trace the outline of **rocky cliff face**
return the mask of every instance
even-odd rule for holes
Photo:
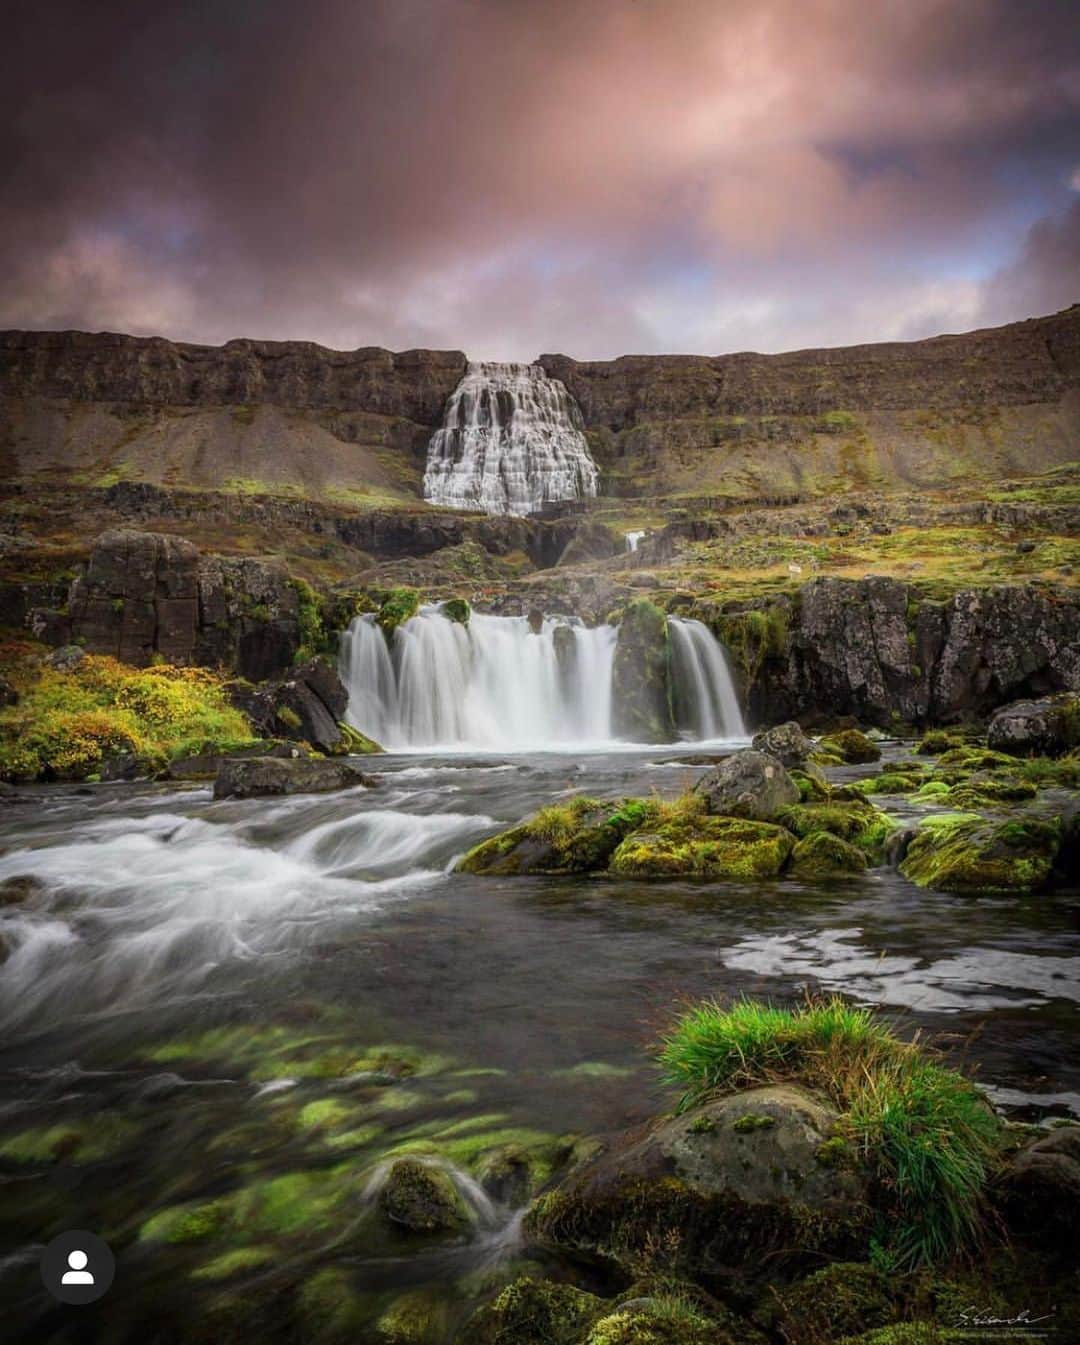
[[[794,601],[784,598],[768,613],[729,613],[713,617],[714,628],[733,648],[742,671],[752,716],[766,723],[790,717],[830,717],[848,715],[887,727],[895,718],[913,724],[942,724],[982,717],[1009,700],[1080,688],[1080,593],[1026,585],[1006,585],[960,591],[944,602],[921,599],[916,589],[895,579],[872,578],[858,582],[820,578],[804,585]]]
[[[1058,315],[959,336],[774,355],[629,356],[591,364],[556,355],[541,357],[546,373],[565,382],[583,412],[593,455],[603,468],[601,493],[630,496],[680,495],[711,500],[803,498],[856,488],[946,484],[957,479],[1037,471],[1075,457],[1080,425],[1080,306]],[[9,478],[103,486],[122,481],[335,499],[362,507],[415,501],[420,494],[426,445],[467,365],[462,352],[361,350],[339,353],[309,343],[238,340],[213,348],[117,334],[0,333],[0,464]]]

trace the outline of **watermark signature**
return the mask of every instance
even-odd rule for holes
[[[991,1310],[972,1304],[958,1312],[952,1331],[959,1335],[984,1339],[992,1335],[994,1340],[1009,1338],[1038,1339],[1050,1336],[1050,1324],[1057,1313],[1055,1308],[1038,1315],[1030,1309],[1022,1309],[1010,1316],[1001,1316]]]

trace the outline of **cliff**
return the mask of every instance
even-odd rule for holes
[[[939,486],[1045,469],[1075,458],[1080,429],[1080,305],[1059,314],[966,335],[774,355],[626,356],[609,362],[583,363],[558,354],[540,357],[547,373],[564,381],[582,409],[594,456],[603,469],[601,494],[660,500],[673,497],[711,505],[731,500],[809,498],[853,489]],[[216,348],[111,334],[8,332],[0,334],[0,462],[8,480],[104,487],[127,482],[322,499],[359,508],[398,506],[418,499],[427,442],[467,364],[464,353],[448,351],[329,350],[310,343],[237,340]]]

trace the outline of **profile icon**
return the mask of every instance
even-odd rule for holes
[[[61,1281],[62,1285],[91,1285],[95,1283],[94,1277],[86,1268],[89,1258],[83,1250],[76,1248],[67,1255],[67,1263],[69,1268],[62,1277]]]
[[[49,1295],[61,1303],[73,1305],[91,1304],[104,1296],[112,1286],[116,1271],[115,1257],[107,1244],[97,1235],[87,1230],[69,1230],[54,1237],[42,1251],[39,1264],[42,1282]]]

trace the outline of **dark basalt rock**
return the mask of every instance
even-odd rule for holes
[[[214,788],[214,798],[248,798],[334,791],[359,786],[371,787],[379,782],[346,761],[299,757],[293,758],[259,757],[227,760],[220,765]]]
[[[241,683],[232,689],[233,702],[248,715],[257,731],[267,736],[307,743],[325,753],[337,754],[348,750],[348,740],[340,725],[348,704],[348,694],[332,664],[324,658],[315,658],[296,668],[289,677],[256,690]]]
[[[1080,1237],[1080,1125],[1063,1125],[1020,1150],[1013,1158],[999,1184],[997,1198],[1013,1234],[1066,1258],[1074,1257]]]
[[[776,757],[787,768],[804,766],[814,749],[814,743],[803,731],[800,725],[793,720],[754,734],[751,747]]]

